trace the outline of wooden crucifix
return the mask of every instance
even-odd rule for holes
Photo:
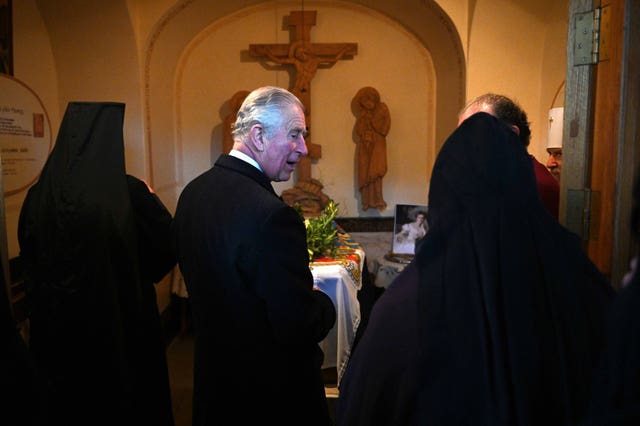
[[[319,68],[327,68],[345,57],[357,54],[357,43],[310,43],[310,30],[316,23],[316,11],[291,11],[289,17],[289,25],[292,30],[289,44],[250,44],[248,53],[253,57],[265,57],[277,64],[294,67],[295,82],[289,90],[299,98],[305,107],[305,116],[307,128],[311,129],[311,81]],[[321,158],[321,146],[313,143],[308,135],[306,139],[309,156],[302,158],[298,166],[298,181],[311,181],[311,160]]]

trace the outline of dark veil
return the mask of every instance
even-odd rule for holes
[[[497,119],[485,113],[478,113],[466,120],[445,142],[436,160],[430,186],[428,221],[431,227],[415,258],[419,268],[418,325],[420,340],[418,423],[444,425],[544,425],[567,424],[578,419],[585,412],[591,377],[601,349],[603,315],[613,294],[612,288],[584,254],[577,237],[566,230],[544,208],[537,194],[535,177],[530,158],[514,132]]]
[[[140,343],[146,332],[142,327],[143,300],[134,214],[129,194],[125,169],[123,131],[124,103],[71,102],[67,107],[55,145],[44,167],[39,180],[28,192],[21,211],[18,233],[30,311],[30,348],[37,363],[47,376],[52,409],[51,418],[66,424],[126,424],[140,420],[133,413],[141,390],[136,369],[146,361],[137,358],[141,352]]]

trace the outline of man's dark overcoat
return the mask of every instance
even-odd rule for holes
[[[314,291],[307,250],[305,227],[299,214],[276,195],[267,177],[255,167],[235,157],[223,154],[212,168],[190,182],[180,195],[174,221],[174,233],[179,264],[188,292],[193,315],[195,335],[194,400],[193,425],[218,425],[221,418],[233,419],[239,424],[247,424],[257,417],[264,423],[306,425],[328,425],[329,417],[321,370],[323,355],[318,343],[325,337],[335,322],[335,311],[331,299],[320,291]]]

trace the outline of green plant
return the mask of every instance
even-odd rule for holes
[[[325,256],[329,257],[334,256],[337,248],[338,228],[334,220],[338,212],[338,205],[333,200],[329,200],[321,214],[316,217],[304,218],[304,223],[306,228],[307,246],[310,260]],[[302,216],[301,209],[298,209],[299,212]]]

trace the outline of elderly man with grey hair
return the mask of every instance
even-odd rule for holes
[[[221,155],[213,167],[191,181],[183,190],[178,201],[173,231],[179,263],[189,295],[193,315],[195,340],[193,425],[215,425],[232,418],[234,424],[253,424],[258,417],[261,423],[287,425],[331,425],[321,369],[323,354],[318,344],[334,326],[336,315],[332,301],[327,295],[314,289],[307,250],[305,225],[297,211],[283,202],[274,191],[271,181],[288,181],[300,158],[308,154],[304,137],[306,132],[304,108],[299,99],[285,89],[267,86],[256,89],[248,95],[239,109],[233,131],[234,143],[231,153]],[[286,408],[282,405],[286,394]]]

